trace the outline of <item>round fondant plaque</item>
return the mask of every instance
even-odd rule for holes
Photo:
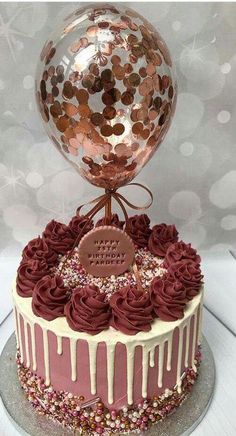
[[[102,226],[93,229],[83,237],[79,245],[79,256],[80,262],[87,272],[97,277],[105,277],[113,275],[119,275],[126,271],[133,262],[135,252],[133,243],[130,237],[123,231],[113,226]]]

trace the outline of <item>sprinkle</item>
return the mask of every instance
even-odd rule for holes
[[[108,300],[114,292],[123,287],[128,285],[135,286],[136,282],[135,276],[131,271],[127,271],[122,275],[116,277],[113,275],[109,277],[95,277],[86,273],[79,261],[78,248],[75,248],[73,255],[67,262],[65,267],[62,272],[62,277],[65,285],[72,289],[90,284],[94,284],[99,288],[100,292],[106,294]],[[162,276],[166,271],[166,269],[162,267],[163,259],[160,258],[153,255],[145,248],[136,248],[135,257],[141,281],[144,289],[148,289],[153,278],[157,276]],[[59,264],[55,272],[59,272],[65,260],[65,256],[61,257]]]
[[[98,397],[94,399],[85,399],[83,395],[75,396],[71,393],[60,391],[54,391],[53,386],[45,387],[44,380],[36,375],[32,374],[24,365],[20,363],[20,355],[18,351],[16,360],[17,362],[19,379],[27,398],[38,413],[42,415],[46,415],[56,422],[63,426],[74,430],[75,435],[93,436],[98,435],[108,436],[122,432],[136,431],[137,433],[148,428],[153,424],[164,418],[175,409],[181,405],[190,391],[197,377],[197,373],[190,368],[186,369],[183,375],[182,388],[182,392],[178,393],[176,389],[171,390],[167,389],[160,397],[154,396],[152,399],[144,400],[137,405],[129,408],[125,406],[120,410],[110,410],[103,404],[102,399]],[[200,349],[196,355],[196,366],[199,367],[201,358]]]

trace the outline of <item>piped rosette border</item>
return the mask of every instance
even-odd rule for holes
[[[16,289],[18,294],[24,298],[32,297],[32,309],[35,315],[49,321],[61,317],[66,317],[68,325],[75,331],[88,333],[94,335],[111,327],[128,335],[134,335],[139,332],[151,330],[152,322],[158,318],[163,321],[171,322],[183,318],[185,310],[189,302],[200,292],[203,282],[203,277],[200,266],[200,257],[194,248],[180,240],[175,226],[162,223],[151,228],[149,217],[145,214],[129,217],[125,230],[134,242],[136,251],[141,250],[158,258],[161,266],[164,270],[164,274],[152,278],[148,287],[141,290],[133,282],[117,289],[108,299],[106,294],[100,292],[99,287],[92,284],[81,285],[73,289],[65,284],[63,278],[58,271],[58,266],[62,257],[66,255],[71,249],[78,234],[84,227],[86,218],[82,216],[74,216],[67,226],[54,220],[48,223],[42,235],[30,241],[24,249],[22,255],[22,260],[17,272]],[[110,224],[122,228],[124,223],[114,213]],[[97,222],[96,226],[104,225],[106,219],[102,218]],[[86,228],[86,233],[94,227],[93,221]]]

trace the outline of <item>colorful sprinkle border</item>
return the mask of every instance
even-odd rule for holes
[[[55,391],[52,386],[46,386],[43,379],[29,370],[25,365],[20,362],[20,355],[18,350],[16,359],[18,370],[18,376],[22,387],[28,400],[39,414],[47,416],[63,426],[73,429],[75,435],[92,436],[97,436],[101,435],[108,436],[119,433],[134,432],[138,433],[148,429],[152,425],[162,420],[179,407],[187,397],[196,381],[201,360],[200,346],[195,357],[195,362],[197,369],[197,373],[191,368],[187,368],[182,377],[182,392],[178,393],[176,387],[171,390],[166,390],[163,395],[146,400],[137,405],[129,407],[124,406],[122,409],[118,410],[109,409],[102,403],[102,399],[97,398],[88,402],[83,395],[77,396],[64,391]]]

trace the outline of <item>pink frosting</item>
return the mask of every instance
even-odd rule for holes
[[[50,321],[56,318],[64,315],[64,309],[65,305],[68,301],[69,296],[69,292],[68,288],[64,286],[63,280],[60,276],[56,276],[52,277],[48,275],[40,280],[35,286],[33,294],[32,303],[32,309],[35,315],[43,318]]]
[[[90,231],[93,227],[93,222],[91,222],[84,227],[86,223],[87,221],[88,223],[88,218],[83,217],[85,216],[75,215],[71,220],[69,224],[69,227],[72,233],[75,238],[79,235],[80,231],[84,228],[81,237],[83,236]]]
[[[16,287],[17,292],[20,296],[25,297],[31,297],[33,293],[34,286],[41,278],[48,274],[48,267],[44,260],[41,261],[32,259],[30,260],[22,260],[17,272]]]
[[[68,226],[59,222],[52,220],[47,225],[43,233],[43,237],[47,243],[49,247],[53,249],[56,252],[63,255],[68,251],[72,249],[75,239],[72,232]]]
[[[127,286],[114,293],[110,299],[110,304],[112,311],[111,326],[118,330],[122,331],[124,333],[129,335],[133,335],[141,331],[149,331],[151,328],[151,323],[153,319],[152,314],[153,308],[150,299],[149,293],[129,286]]]
[[[111,219],[109,225],[117,227],[121,229],[123,229],[124,223],[124,221],[120,221],[118,215],[116,214],[112,214]],[[107,225],[106,224],[106,222],[105,217],[103,217],[96,223],[96,227],[101,226]]]
[[[105,294],[100,293],[98,287],[91,285],[87,285],[87,286],[80,288],[75,289],[70,300],[65,307],[65,314],[69,325],[73,330],[78,331],[85,332],[94,335],[109,327],[110,311],[109,307],[109,303],[105,301]]]
[[[125,229],[127,233],[138,247],[145,247],[147,246],[149,237],[151,232],[150,225],[150,221],[147,215],[146,214],[142,214],[140,215],[136,215],[128,219],[128,222]]]
[[[196,250],[190,246],[192,245],[190,244],[185,244],[182,240],[171,245],[170,246],[167,251],[165,257],[164,264],[163,266],[167,268],[174,263],[182,260],[187,259],[192,260],[195,264],[200,264],[201,260],[200,256],[198,255]]]
[[[197,295],[201,287],[202,283],[203,276],[201,273],[200,265],[188,259],[184,259],[174,263],[168,267],[168,271],[175,280],[180,281],[183,285],[186,291],[186,296],[188,300],[190,300]]]
[[[164,321],[175,321],[179,319],[183,318],[185,306],[187,301],[185,288],[181,282],[175,280],[174,278],[167,274],[162,277],[157,277],[152,280],[150,287],[150,293],[154,311],[155,315]]]
[[[151,253],[157,256],[164,257],[165,257],[168,248],[174,243],[178,241],[178,233],[176,229],[175,225],[168,225],[163,223],[161,224],[155,225],[152,229],[151,235],[150,235],[148,243],[148,247]]]
[[[45,240],[40,237],[39,237],[30,241],[24,249],[22,253],[23,258],[24,260],[28,260],[33,259],[41,261],[44,260],[50,268],[56,264],[58,256],[57,255],[53,249],[49,247]]]

